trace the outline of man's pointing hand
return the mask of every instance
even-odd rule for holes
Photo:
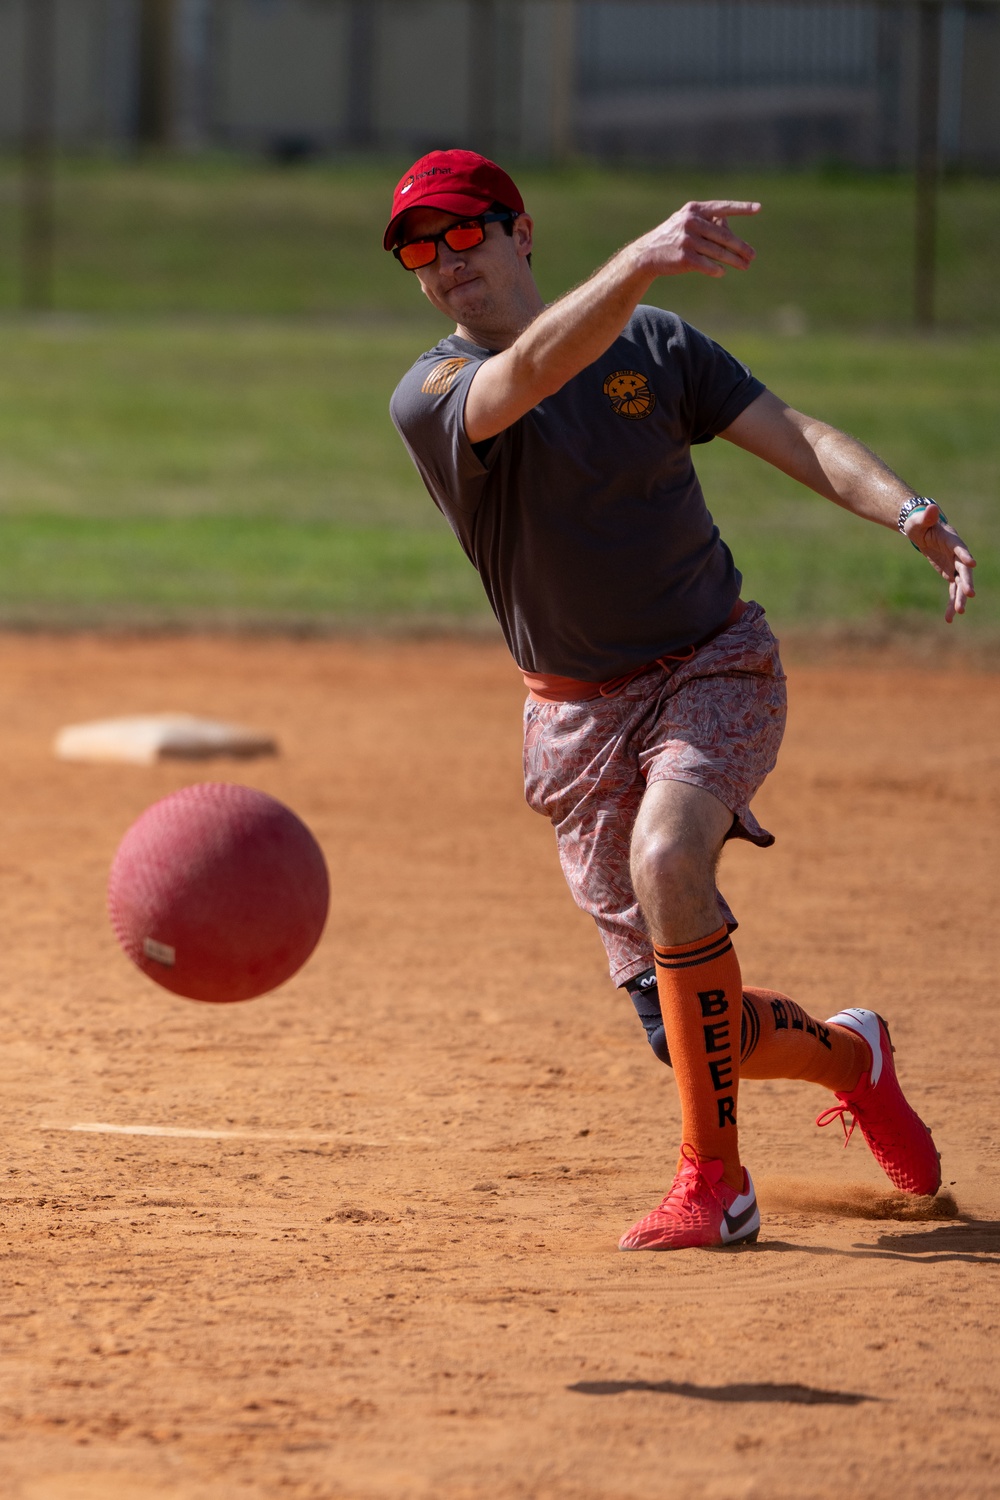
[[[727,222],[728,216],[751,216],[759,213],[761,205],[756,202],[716,200],[704,202],[689,202],[654,229],[633,244],[655,276],[675,275],[694,271],[711,277],[722,277],[728,268],[746,270],[756,256],[754,249],[730,230]]]

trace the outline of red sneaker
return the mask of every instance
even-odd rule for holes
[[[941,1184],[940,1159],[929,1130],[905,1099],[896,1076],[892,1045],[887,1025],[875,1012],[850,1007],[829,1018],[826,1024],[844,1027],[863,1037],[871,1051],[872,1065],[850,1093],[836,1093],[840,1103],[820,1113],[815,1123],[824,1127],[839,1119],[845,1132],[845,1148],[858,1125],[874,1157],[896,1187],[911,1194],[934,1195]],[[852,1118],[849,1128],[845,1120],[848,1114]]]
[[[748,1172],[744,1168],[744,1182],[741,1190],[731,1188],[722,1179],[724,1163],[717,1159],[701,1160],[691,1146],[683,1145],[681,1149],[683,1160],[670,1190],[659,1206],[631,1228],[619,1241],[620,1250],[670,1250],[686,1248],[742,1245],[756,1241],[760,1228],[760,1218],[754,1188]]]

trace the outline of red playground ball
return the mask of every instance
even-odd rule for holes
[[[119,942],[130,960],[162,987],[188,998],[217,1004],[257,997],[289,979],[310,957],[323,931],[329,907],[329,880],[324,857],[313,834],[287,806],[263,792],[240,785],[210,782],[189,786],[151,805],[127,831],[111,867],[108,896],[110,920]]]

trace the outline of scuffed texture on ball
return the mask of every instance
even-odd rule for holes
[[[329,883],[324,857],[312,833],[290,809],[262,791],[231,783],[209,782],[186,787],[150,806],[125,834],[112,865],[107,900],[112,926],[125,953],[141,970],[165,988],[187,998],[222,1003],[254,998],[285,982],[305,963],[319,941],[329,909]]]

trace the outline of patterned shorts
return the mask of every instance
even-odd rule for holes
[[[656,665],[638,675],[617,696],[564,703],[545,703],[529,698],[525,708],[524,771],[528,806],[553,821],[562,868],[576,903],[594,917],[606,949],[613,981],[618,987],[653,965],[651,946],[631,883],[628,863],[631,833],[646,785],[663,780],[682,781],[710,792],[735,814],[730,837],[742,837],[764,848],[775,841],[749,812],[749,803],[775,764],[784,728],[786,708],[785,679],[774,638],[759,605],[750,603],[738,621],[670,671]],[[720,893],[720,918],[734,928],[736,922]]]

